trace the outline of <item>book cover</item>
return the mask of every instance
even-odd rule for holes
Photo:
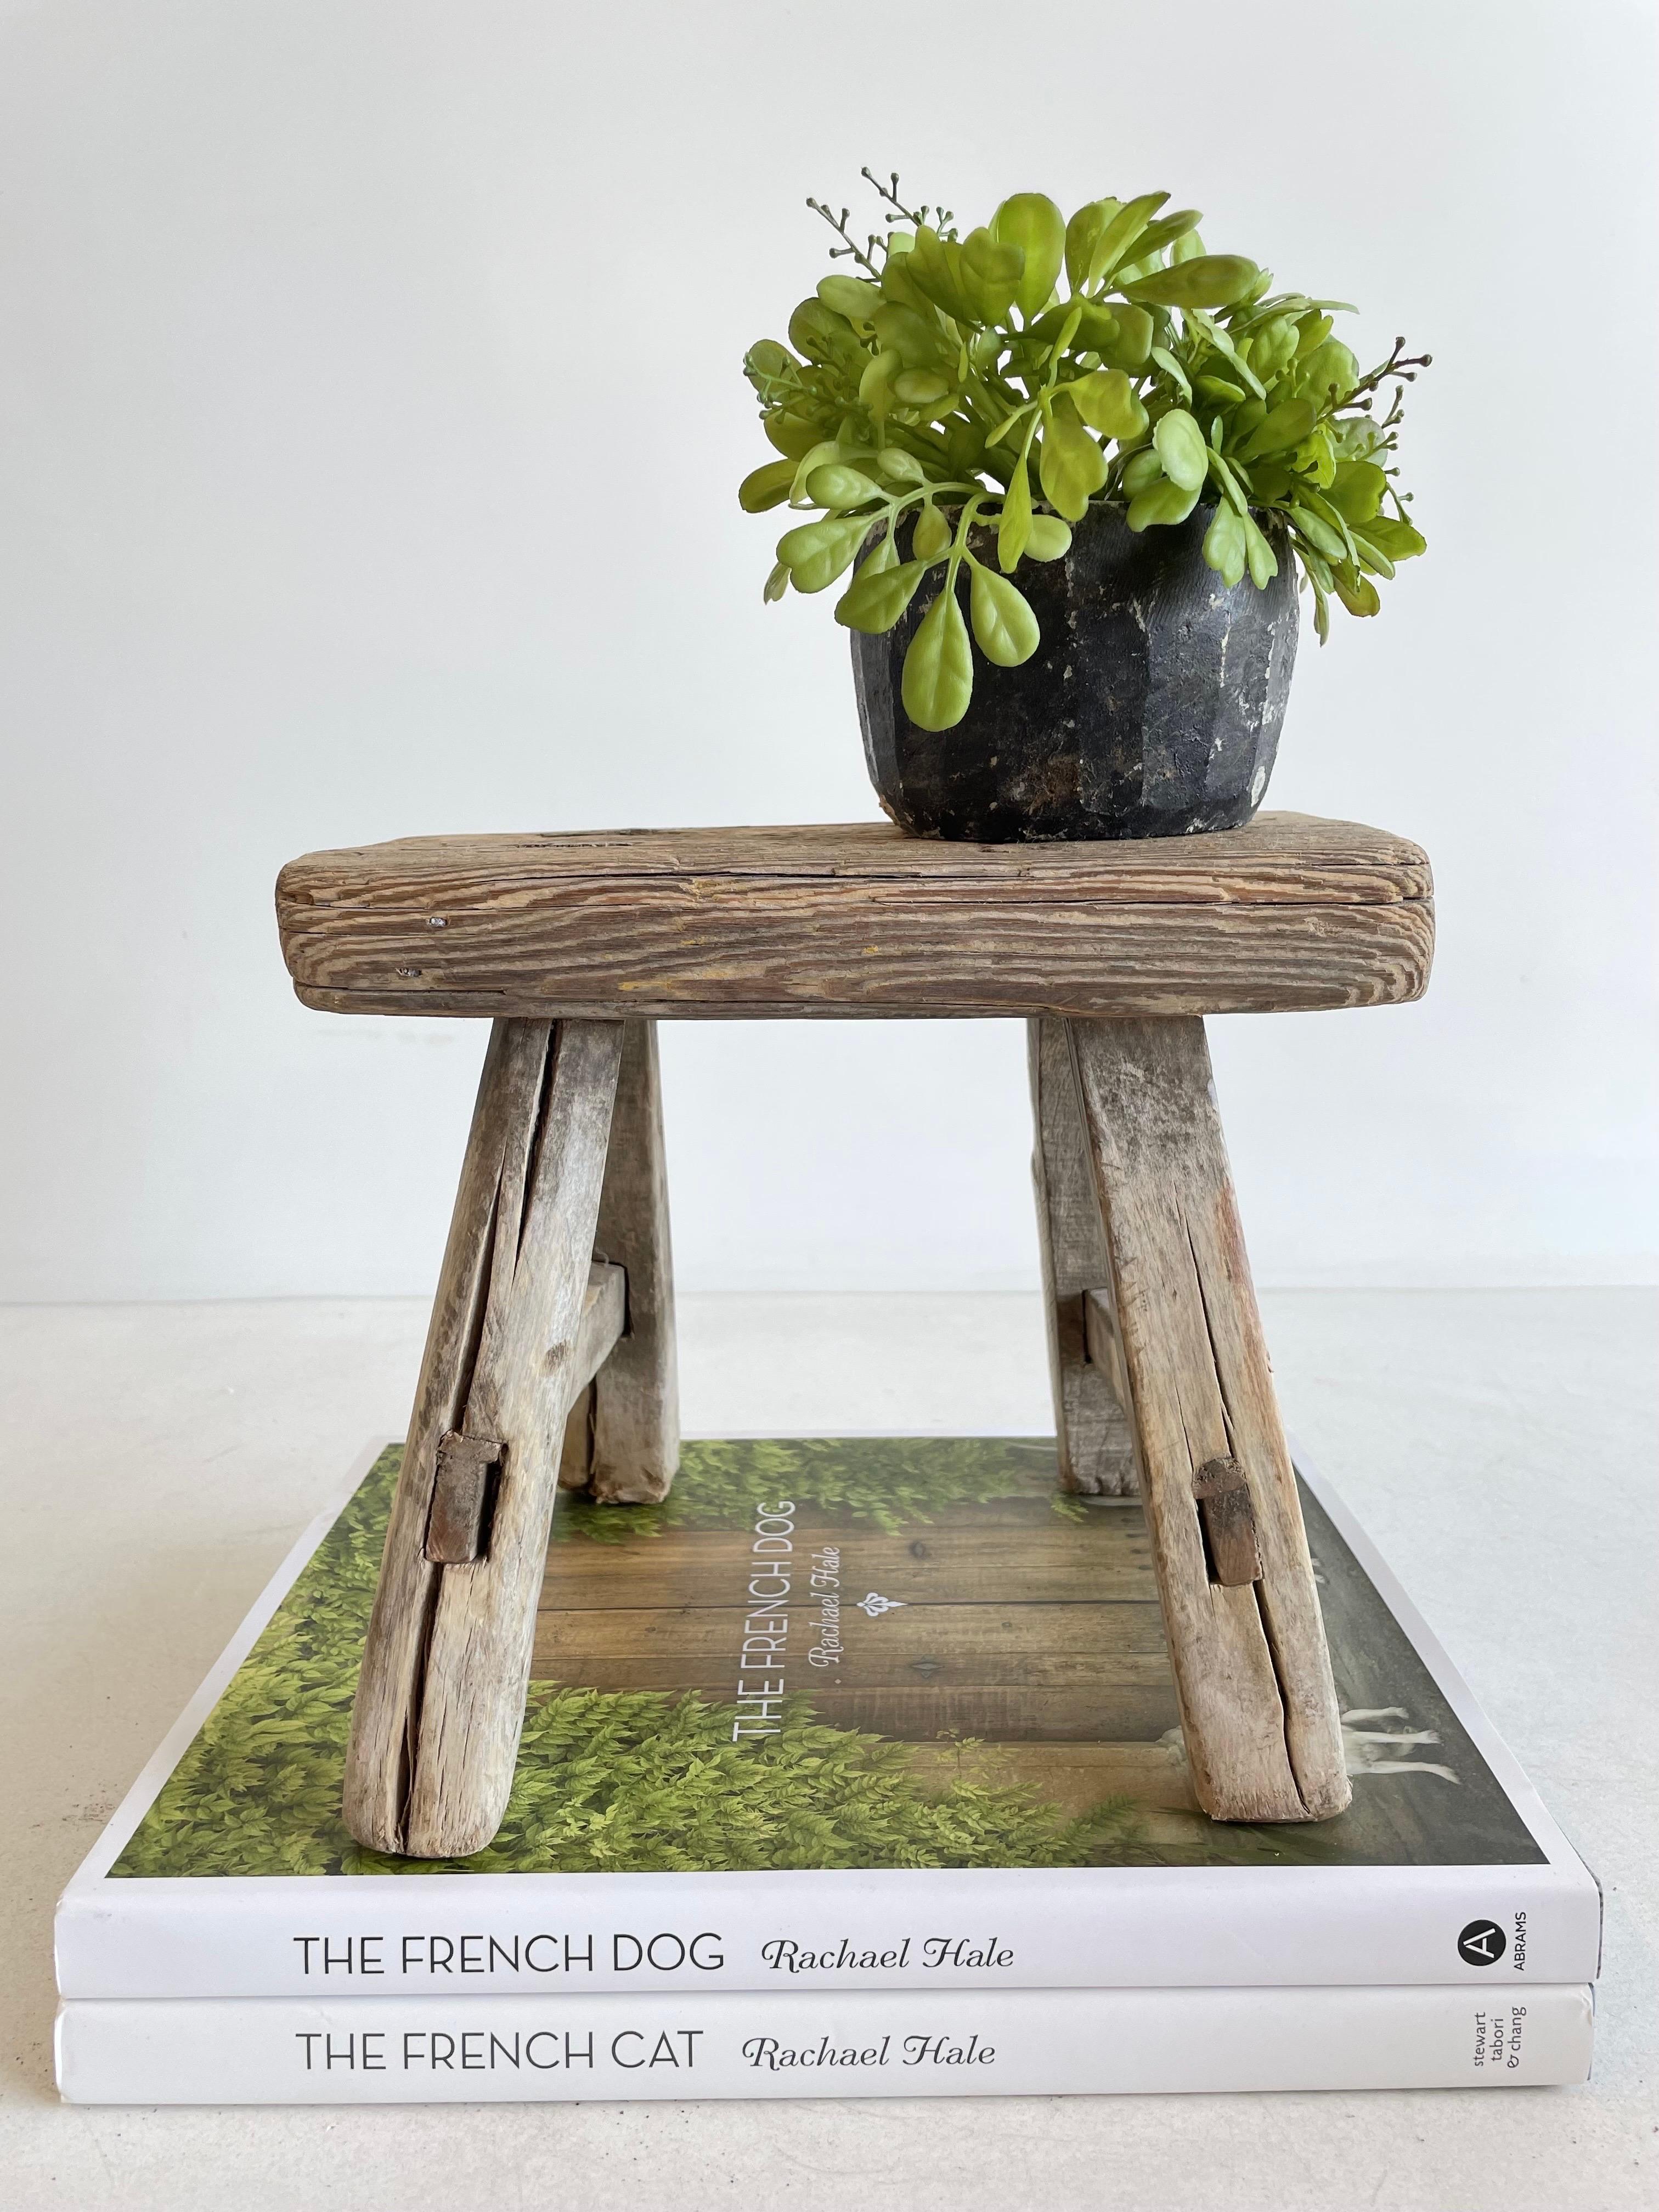
[[[64,1895],[57,1923],[60,1991],[73,1999],[775,1989],[1475,1983],[1492,1991],[1595,1978],[1601,1928],[1597,1889],[1338,1501],[1303,1468],[1303,1495],[1356,1787],[1352,1809],[1322,1824],[1217,1825],[1197,1810],[1188,1786],[1143,1522],[1136,1504],[1060,1493],[1052,1442],[1024,1437],[693,1441],[665,1504],[617,1509],[566,1494],[555,1515],[518,1777],[501,1834],[473,1858],[439,1864],[382,1857],[354,1844],[338,1811],[345,1733],[399,1448],[387,1448],[303,1540]]]
[[[1563,2085],[1588,2078],[1593,2022],[1590,1989],[1544,1984],[1524,1991],[1440,1988],[692,1993],[577,1998],[489,1996],[70,2002],[60,2010],[56,2045],[59,2087],[70,2102],[143,2104],[475,2103],[527,2100],[985,2095]]]

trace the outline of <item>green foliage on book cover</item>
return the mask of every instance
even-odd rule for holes
[[[777,1735],[732,1741],[736,1705],[666,1690],[597,1690],[532,1681],[515,1785],[500,1834],[487,1850],[437,1871],[502,1872],[1510,1862],[1538,1853],[1394,1621],[1311,1500],[1304,1503],[1327,1573],[1323,1598],[1344,1703],[1393,1708],[1406,1696],[1455,1764],[1460,1787],[1408,1780],[1407,1802],[1373,1792],[1338,1821],[1289,1826],[1214,1825],[1199,1814],[1121,1795],[1056,1804],[1021,1764],[1021,1747],[945,1740],[918,1746],[823,1723],[806,1696],[790,1698]],[[111,1870],[115,1876],[295,1875],[433,1870],[433,1863],[387,1858],[361,1850],[344,1830],[338,1811],[350,1711],[401,1449],[384,1453],[308,1561]],[[749,1528],[762,1502],[787,1496],[797,1508],[890,1534],[1001,1498],[1043,1495],[1063,1518],[1086,1519],[1087,1508],[1052,1491],[1053,1445],[1032,1441],[979,1438],[690,1443],[671,1498],[659,1507],[603,1508],[567,1496],[554,1519],[558,1542],[647,1545],[680,1530]]]
[[[658,1692],[607,1692],[532,1683],[517,1778],[502,1829],[490,1848],[453,1868],[457,1872],[1079,1865],[1133,1848],[1133,1808],[1115,1799],[1073,1819],[1023,1787],[995,1787],[966,1771],[945,1782],[915,1771],[904,1746],[817,1723],[806,1698],[792,1699],[778,1737],[733,1744],[733,1707]],[[356,1846],[339,1820],[341,1779],[352,1696],[400,1452],[385,1453],[295,1583],[112,1871],[128,1877],[431,1871],[432,1863],[386,1858]],[[672,1498],[661,1507],[603,1509],[567,1500],[556,1520],[562,1538],[621,1541],[682,1526],[741,1526],[785,1479],[793,1497],[892,1529],[956,1503],[988,1501],[1019,1486],[1018,1447],[980,1443],[873,1442],[857,1449],[813,1442],[690,1444]]]

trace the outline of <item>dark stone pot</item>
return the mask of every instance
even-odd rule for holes
[[[1042,640],[1032,659],[1013,670],[992,665],[975,647],[974,697],[963,721],[940,733],[921,731],[905,715],[900,692],[903,657],[933,591],[926,586],[890,635],[851,634],[854,679],[868,769],[884,809],[902,829],[916,835],[976,842],[1156,837],[1240,827],[1257,811],[1272,770],[1293,665],[1299,619],[1290,548],[1275,538],[1279,573],[1261,592],[1247,578],[1230,591],[1202,559],[1201,543],[1214,508],[1200,505],[1184,524],[1133,533],[1115,511],[1092,509],[1062,562],[1021,563],[1016,580],[1039,621]],[[963,572],[957,589],[966,615],[969,577]],[[989,532],[981,558],[994,561]]]

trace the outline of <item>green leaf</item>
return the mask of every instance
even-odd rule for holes
[[[975,319],[983,323],[995,323],[1006,317],[1019,290],[1024,273],[1024,255],[1018,246],[1000,243],[988,228],[981,227],[970,232],[960,247],[960,281]]]
[[[1278,562],[1269,541],[1251,516],[1246,514],[1243,518],[1247,558],[1252,580],[1258,589],[1262,589],[1278,574]]]
[[[1078,303],[1079,322],[1073,343],[1075,349],[1080,351],[1095,350],[1104,354],[1121,344],[1124,333],[1116,313],[1096,303],[1085,302]]]
[[[888,303],[880,307],[873,319],[876,337],[882,349],[897,353],[904,368],[939,367],[947,362],[950,349],[933,308],[928,307],[925,314],[902,305]]]
[[[1360,379],[1359,365],[1351,349],[1337,339],[1328,338],[1299,359],[1296,380],[1298,388],[1318,403],[1341,402],[1353,392]]]
[[[1153,428],[1153,443],[1166,476],[1184,491],[1197,492],[1204,485],[1208,471],[1209,450],[1199,424],[1189,413],[1177,408],[1164,415]]]
[[[1088,204],[1076,211],[1066,226],[1065,242],[1065,265],[1070,289],[1075,295],[1088,281],[1094,254],[1107,225],[1118,213],[1121,204],[1114,198],[1108,198]]]
[[[1263,383],[1270,383],[1295,357],[1298,338],[1296,325],[1290,318],[1282,315],[1270,319],[1250,339],[1249,363]]]
[[[751,381],[759,382],[776,380],[786,376],[799,366],[794,356],[775,340],[757,341],[744,356],[744,367]]]
[[[1149,222],[1170,197],[1167,191],[1143,195],[1121,207],[1106,224],[1094,247],[1086,281],[1091,286],[1109,276],[1148,227]]]
[[[860,563],[857,573],[860,578],[878,575],[896,567],[898,559],[896,533],[890,522],[889,527],[868,556]]]
[[[769,574],[763,589],[763,603],[770,604],[781,599],[787,591],[789,580],[789,569],[785,562],[779,561],[775,565]]]
[[[1247,556],[1244,520],[1232,506],[1224,501],[1218,504],[1203,542],[1203,556],[1210,567],[1218,573],[1230,589],[1240,583],[1245,572]]]
[[[1036,617],[1025,598],[1006,577],[974,561],[970,571],[970,611],[973,635],[988,659],[1002,667],[1017,666],[1030,658],[1040,642],[1042,634]]]
[[[759,466],[744,477],[738,490],[740,507],[747,513],[762,513],[782,502],[787,497],[795,472],[796,463],[787,458]]]
[[[1096,347],[1109,365],[1132,371],[1143,368],[1150,358],[1155,329],[1153,319],[1146,308],[1124,304],[1116,306],[1110,311],[1115,325],[1115,335],[1108,342],[1096,342]]]
[[[817,300],[833,313],[854,322],[870,322],[883,302],[883,295],[877,283],[841,274],[831,274],[820,280],[816,289]]]
[[[1198,501],[1198,490],[1184,489],[1166,477],[1162,477],[1133,497],[1125,517],[1130,530],[1139,532],[1153,525],[1172,525],[1185,520]]]
[[[869,518],[839,516],[802,526],[785,533],[777,544],[777,558],[787,566],[796,590],[807,593],[821,591],[836,580],[853,562],[869,527]]]
[[[819,441],[818,428],[803,416],[787,410],[768,414],[763,420],[763,432],[778,451],[798,461]]]
[[[1048,562],[1063,558],[1072,547],[1073,533],[1069,526],[1056,517],[1036,514],[1032,519],[1030,537],[1025,550],[1027,557],[1040,562]]]
[[[930,564],[924,561],[912,561],[872,574],[872,563],[867,562],[834,608],[835,619],[843,626],[871,635],[890,632],[908,608]]]
[[[1034,520],[1026,459],[1022,454],[1005,495],[998,533],[998,560],[1002,571],[1012,574],[1027,549],[1031,538]]]
[[[1395,572],[1395,563],[1357,530],[1353,534],[1353,544],[1360,566],[1369,574],[1380,575],[1386,579],[1392,578]]]
[[[1378,513],[1388,481],[1383,470],[1372,462],[1340,461],[1327,495],[1330,503],[1352,526],[1364,526]]]
[[[864,348],[845,318],[826,307],[815,298],[801,302],[792,315],[788,329],[790,343],[807,360],[821,365],[837,364],[844,368],[860,368],[866,356]]]
[[[933,409],[950,396],[952,387],[945,378],[933,369],[905,369],[894,377],[892,387],[895,396],[902,405]]]
[[[1191,255],[1178,250],[1191,243],[1191,234],[1202,218],[1200,211],[1188,209],[1161,217],[1149,224],[1134,242],[1137,259],[1142,259],[1169,246],[1179,245],[1173,258],[1188,259]]]
[[[1212,451],[1208,458],[1207,465],[1210,474],[1218,484],[1225,497],[1242,518],[1248,511],[1249,501],[1235,472],[1218,451]]]
[[[1335,568],[1333,574],[1334,587],[1339,599],[1350,613],[1358,617],[1375,616],[1380,610],[1380,598],[1374,583],[1347,564]]]
[[[961,248],[953,241],[944,241],[931,226],[919,225],[912,250],[901,259],[904,281],[913,284],[929,302],[961,323],[975,319],[964,289],[961,264]],[[884,291],[896,264],[890,259],[884,272]]]
[[[1126,297],[1139,303],[1177,307],[1215,308],[1230,305],[1243,298],[1259,274],[1257,264],[1242,257],[1227,255],[1203,255],[1122,286]]]
[[[918,485],[925,480],[925,470],[915,456],[901,447],[890,447],[883,449],[877,458],[882,471],[890,481],[910,486]]]
[[[1120,369],[1097,369],[1069,386],[1070,396],[1083,420],[1097,431],[1120,441],[1140,437],[1147,425],[1147,415],[1127,374]]]
[[[1131,498],[1163,478],[1162,463],[1155,448],[1150,445],[1131,456],[1124,469],[1121,481],[1123,491]]]
[[[934,732],[953,726],[962,720],[971,700],[973,684],[972,651],[968,629],[954,590],[947,584],[927,609],[905,655],[901,686],[902,704],[908,718],[919,728]]]
[[[923,506],[916,518],[912,538],[912,550],[915,556],[925,561],[934,560],[947,550],[952,540],[952,528],[945,515],[930,501]]]
[[[820,441],[802,456],[797,465],[790,495],[791,506],[799,506],[810,503],[805,488],[808,478],[821,466],[840,463],[840,446],[835,439]]]
[[[1189,402],[1193,396],[1193,390],[1184,368],[1177,358],[1165,348],[1155,346],[1151,349],[1151,357],[1153,362],[1178,386],[1184,398]]]
[[[1328,592],[1319,576],[1310,568],[1307,571],[1315,601],[1315,629],[1322,646],[1329,641],[1329,606]]]
[[[1270,409],[1238,448],[1242,458],[1249,460],[1290,448],[1304,441],[1313,430],[1316,417],[1311,404],[1304,398],[1283,400]]]
[[[1291,516],[1303,536],[1327,559],[1335,562],[1346,562],[1348,547],[1340,533],[1304,503],[1294,502],[1289,509]]]
[[[991,232],[998,243],[1021,250],[1024,265],[1014,299],[1026,321],[1042,310],[1054,289],[1064,260],[1066,226],[1060,208],[1044,194],[1030,192],[1013,195],[1000,204],[993,219]]]
[[[878,487],[860,471],[842,463],[830,463],[818,466],[807,477],[805,487],[807,495],[815,504],[831,508],[850,508],[882,497]]]
[[[1399,519],[1378,514],[1365,523],[1364,535],[1369,543],[1396,563],[1418,556],[1425,550],[1425,540],[1412,524]]]
[[[1086,511],[1089,500],[1105,483],[1108,465],[1102,450],[1082,424],[1066,392],[1056,395],[1048,409],[1040,461],[1040,478],[1045,497],[1067,521],[1079,521]]]

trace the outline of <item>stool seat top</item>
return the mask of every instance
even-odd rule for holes
[[[913,838],[887,823],[418,837],[305,855],[281,871],[276,897],[283,956],[301,1002],[317,1010],[392,1014],[608,1018],[975,1016],[1158,1016],[1376,1006],[1414,1000],[1426,986],[1433,945],[1432,884],[1425,854],[1406,839],[1352,823],[1271,812],[1237,830],[1164,840],[981,845]]]

